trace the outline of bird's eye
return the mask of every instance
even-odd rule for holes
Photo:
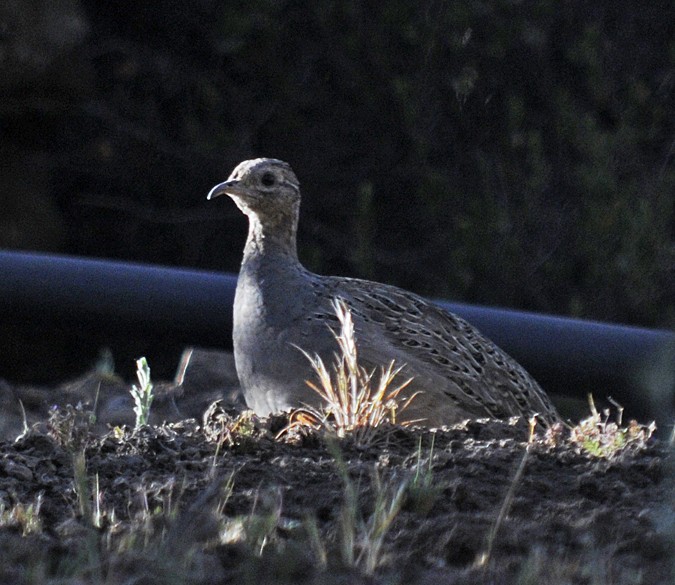
[[[275,178],[273,174],[269,172],[268,172],[262,175],[261,182],[263,185],[268,187],[274,185],[275,181]]]

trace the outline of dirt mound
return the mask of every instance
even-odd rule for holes
[[[673,582],[673,471],[667,448],[653,440],[646,448],[607,459],[586,455],[560,436],[554,441],[541,433],[531,442],[526,422],[479,421],[439,431],[390,427],[378,430],[368,444],[329,440],[310,430],[279,433],[289,421],[284,417],[262,421],[214,403],[201,420],[191,419],[133,430],[115,426],[102,433],[87,408],[59,407],[16,440],[0,442],[0,583],[8,583],[408,583],[511,583],[656,584]]]

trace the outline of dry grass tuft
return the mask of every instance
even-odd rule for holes
[[[334,299],[333,305],[341,326],[340,333],[334,333],[340,351],[336,353],[332,375],[319,355],[312,356],[300,348],[311,364],[318,377],[318,385],[311,381],[305,381],[318,395],[324,404],[317,408],[308,406],[295,412],[294,418],[302,424],[309,424],[332,431],[340,438],[350,434],[358,443],[369,443],[373,436],[372,429],[386,423],[408,425],[418,421],[399,422],[396,417],[409,406],[416,394],[406,398],[399,397],[400,392],[410,383],[411,378],[396,386],[394,382],[404,366],[396,366],[394,361],[381,368],[379,379],[375,379],[376,369],[369,371],[359,365],[357,347],[352,316],[348,306],[343,299]]]

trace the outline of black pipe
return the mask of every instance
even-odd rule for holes
[[[60,321],[79,323],[81,327],[99,330],[104,337],[106,327],[113,331],[128,331],[135,334],[142,330],[160,332],[185,345],[195,344],[231,347],[232,309],[237,276],[225,274],[105,260],[31,253],[0,251],[0,316],[14,317],[18,314],[35,322]]]
[[[136,353],[154,357],[155,372],[163,354],[168,367],[175,367],[178,352],[185,345],[215,346],[231,349],[232,306],[237,276],[220,273],[24,252],[0,252],[0,325],[13,325],[45,335],[56,329],[62,337],[75,334],[93,350],[105,345],[116,345]],[[675,334],[671,332],[439,301],[441,305],[467,319],[519,361],[553,394],[583,398],[591,391],[598,399],[610,394],[633,416],[649,416],[671,425],[675,392]],[[11,378],[11,365],[0,357],[0,376]],[[35,372],[41,363],[37,355],[28,370]],[[15,364],[18,351],[0,352],[10,356]],[[75,357],[72,364],[81,368],[85,365]],[[29,351],[20,355],[31,358]]]

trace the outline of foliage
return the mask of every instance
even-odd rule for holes
[[[17,199],[6,208],[8,223],[15,214],[38,218],[61,213],[69,252],[236,269],[246,228],[236,213],[226,227],[194,206],[242,158],[265,155],[288,159],[299,174],[305,191],[300,252],[313,269],[385,280],[426,294],[646,325],[671,326],[675,321],[673,279],[675,88],[675,52],[669,26],[673,13],[668,3],[633,4],[509,0],[453,2],[269,1],[210,3],[186,0],[149,13],[145,5],[126,2],[124,10],[96,2],[64,3],[78,13],[66,21],[84,23],[77,34],[51,51],[66,53],[31,69],[15,60],[44,52],[11,49],[31,40],[15,37],[21,30],[51,38],[36,22],[9,27],[5,64],[31,78],[27,84],[5,74],[6,97],[0,110],[7,143],[27,146],[50,158],[47,165],[18,164],[30,182],[9,173],[4,190]],[[49,195],[59,205],[31,205],[35,184],[52,186]],[[32,17],[17,9],[16,19]]]
[[[150,375],[150,370],[146,358],[143,357],[137,360],[137,377],[139,382],[139,386],[133,385],[130,391],[134,402],[134,412],[136,416],[135,429],[148,424],[151,405],[154,399],[153,386]]]
[[[600,414],[595,407],[592,397],[588,397],[592,415],[581,421],[571,429],[570,439],[571,443],[592,456],[602,458],[612,458],[627,452],[644,449],[656,428],[653,422],[647,425],[641,425],[632,419],[627,426],[623,427],[621,423],[622,408],[619,409],[616,423],[611,421],[609,409]]]
[[[336,202],[348,196],[358,211],[342,219],[346,233],[354,233],[359,246],[329,229],[315,267],[325,272],[342,271],[396,283],[430,293],[490,303],[620,321],[667,324],[675,318],[670,271],[675,260],[672,244],[674,170],[671,162],[675,114],[672,97],[675,53],[663,27],[649,25],[666,16],[658,11],[627,11],[612,4],[596,5],[510,2],[426,3],[416,5],[396,0],[367,6],[360,2],[271,5],[259,2],[258,30],[244,18],[234,30],[226,8],[220,31],[221,39],[240,39],[226,55],[243,70],[260,72],[237,86],[262,108],[276,113],[257,128],[256,149],[282,153],[308,178],[306,191],[320,203],[307,202],[311,217],[322,227],[332,225]],[[272,83],[277,91],[267,97],[254,87],[256,79]],[[368,187],[370,205],[363,208],[363,185]],[[365,223],[371,242],[362,242]],[[345,251],[353,254],[344,264]]]

